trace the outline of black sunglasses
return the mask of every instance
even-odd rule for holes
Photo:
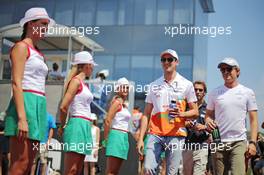
[[[161,62],[164,63],[167,61],[170,63],[171,63],[175,60],[177,59],[173,57],[168,57],[170,58],[161,58]]]
[[[227,71],[229,74],[233,69],[235,67],[228,67],[224,68],[220,68],[221,73],[225,73]]]
[[[195,91],[202,92],[205,90],[203,89],[195,88]]]

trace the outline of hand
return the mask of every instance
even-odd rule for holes
[[[169,108],[168,113],[169,111],[169,115],[173,116],[174,118],[179,117],[185,117],[185,113],[180,111],[181,110],[177,107],[178,108]]]
[[[20,119],[18,122],[18,139],[22,141],[27,138],[28,138],[28,124],[26,120],[24,119]]]
[[[142,156],[144,155],[144,141],[141,139],[139,139],[137,143],[137,149],[138,153]]]
[[[63,136],[64,128],[63,127],[59,127],[57,133],[59,137],[62,137]]]
[[[206,126],[202,124],[198,123],[194,126],[194,129],[197,131],[201,131],[206,129]]]
[[[255,144],[252,143],[251,142],[248,146],[247,150],[245,154],[246,158],[250,158],[255,155],[256,155],[256,151],[257,153]]]
[[[98,156],[98,151],[95,151],[93,155],[94,158],[97,158]]]
[[[190,120],[186,120],[188,121],[185,121],[185,127],[190,128],[190,129],[194,127],[194,123]]]
[[[140,139],[139,139],[137,143],[137,150],[140,156],[143,156],[144,154],[144,141]]]
[[[210,118],[206,118],[206,122],[205,120],[206,124],[206,130],[211,133],[217,126],[215,122],[213,122],[215,121]]]
[[[206,142],[209,144],[213,142],[213,139],[211,134],[209,134],[209,136]]]

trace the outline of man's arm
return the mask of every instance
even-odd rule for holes
[[[150,116],[153,108],[153,104],[149,103],[146,103],[145,110],[144,109],[144,114],[141,119],[141,123],[140,130],[139,138],[138,140],[137,147],[139,154],[143,155],[142,149],[143,150],[144,148],[144,141],[143,141],[145,133],[146,133],[148,126],[148,119]]]
[[[255,142],[257,141],[258,125],[258,118],[257,111],[255,110],[251,111],[249,111],[250,128],[250,134],[251,138],[250,136],[251,140],[249,140]]]
[[[255,110],[251,111],[249,111],[250,126],[250,130],[251,140],[250,139],[247,151],[246,156],[249,158],[255,155],[256,155],[256,144],[258,129],[258,120],[257,111]]]
[[[199,115],[198,107],[196,102],[192,102],[188,103],[189,110],[181,113],[181,111],[179,116],[182,116],[186,118],[197,118]]]
[[[250,127],[250,131],[251,139],[252,141],[256,141],[257,140],[258,126],[258,120],[257,111],[249,111]]]
[[[210,131],[214,130],[216,127],[216,125],[213,119],[214,119],[214,115],[215,111],[213,110],[211,110],[207,109],[206,111],[205,118],[205,122],[207,127],[206,129]]]
[[[198,117],[199,116],[199,112],[197,102],[197,98],[195,94],[194,87],[191,83],[190,85],[187,89],[186,94],[186,98],[188,103],[188,107],[189,109],[190,110],[186,111],[181,112],[180,110],[178,116],[181,117],[183,117],[189,119],[194,119]]]
[[[192,103],[188,103],[189,109],[188,111],[184,111],[182,112],[178,109],[180,108],[169,108],[169,114],[174,116],[176,119],[176,117],[180,117],[188,119],[194,119],[198,117],[199,115],[198,107],[196,102],[190,102]]]

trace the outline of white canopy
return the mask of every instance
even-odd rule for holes
[[[93,52],[104,51],[103,47],[91,39],[85,36],[85,30],[79,30],[79,28],[63,26],[65,25],[56,24],[55,26],[49,29],[44,39],[39,41],[37,45],[41,51],[68,51],[67,69],[69,69],[69,65],[72,59],[72,51],[77,51],[87,50],[93,53]],[[19,24],[13,24],[0,28],[0,78],[2,78],[3,61],[2,54],[2,48],[3,48],[2,44],[6,45],[10,47],[15,43],[20,40],[23,30]]]
[[[57,24],[53,27],[53,28],[49,29],[48,33],[45,38],[38,43],[38,46],[40,50],[68,50],[69,48],[69,40],[71,37],[72,41],[72,50],[76,50],[77,51],[81,50],[86,49],[90,50],[94,52],[99,51],[103,51],[104,49],[103,47],[91,39],[84,35],[85,29],[84,31],[80,30],[79,31],[74,27],[68,27],[63,25]],[[0,37],[10,41],[13,42],[19,41],[22,34],[22,28],[18,25],[20,24],[13,24],[0,28]]]

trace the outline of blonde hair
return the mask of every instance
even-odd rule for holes
[[[80,73],[82,68],[83,68],[83,64],[79,64],[77,65],[73,65],[70,70],[68,74],[66,80],[65,78],[65,82],[63,88],[63,97],[67,91],[69,84],[72,78],[79,74]]]

